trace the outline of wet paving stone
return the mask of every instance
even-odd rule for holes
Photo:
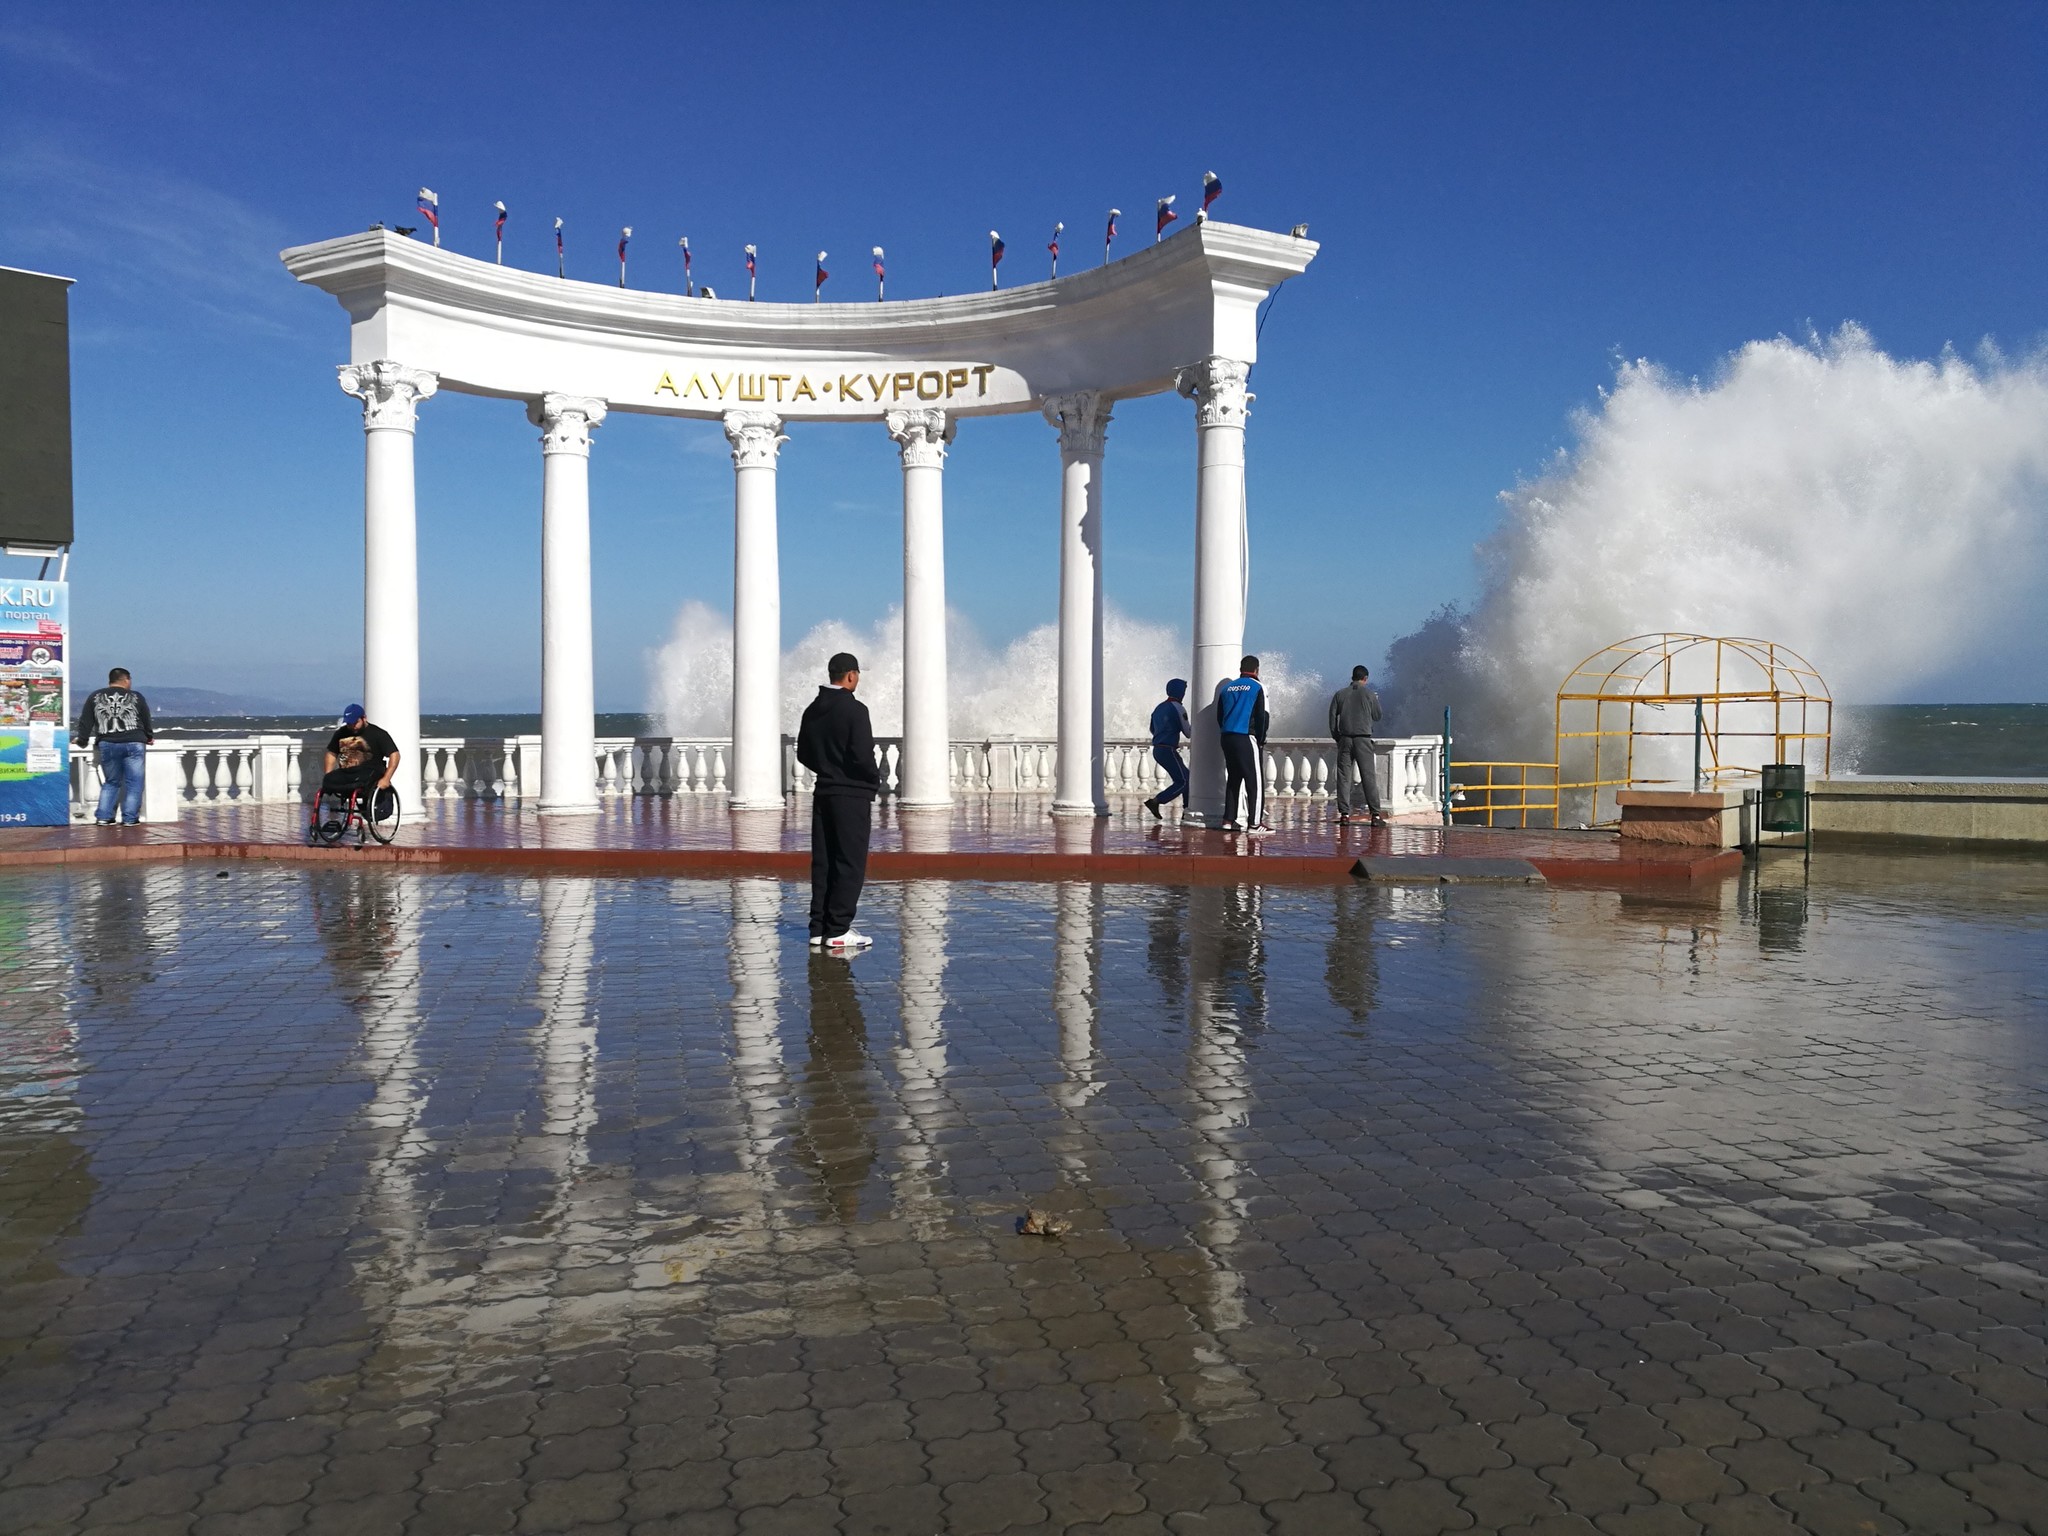
[[[1536,889],[875,885],[862,916],[878,945],[849,962],[804,948],[801,891],[772,881],[538,878],[192,863],[0,874],[0,1532],[1026,1532],[2048,1532],[2048,862],[1822,849],[1808,884],[1790,856],[1719,888],[1665,896]],[[1020,1234],[1027,1207],[1064,1218],[1062,1236]]]

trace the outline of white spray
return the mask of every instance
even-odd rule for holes
[[[1828,339],[1756,341],[1738,351],[1712,383],[1675,379],[1646,361],[1623,366],[1599,410],[1578,414],[1574,443],[1545,474],[1503,495],[1503,523],[1479,549],[1482,593],[1470,611],[1445,610],[1390,649],[1390,695],[1401,727],[1430,730],[1449,704],[1465,755],[1549,756],[1553,692],[1570,668],[1604,645],[1640,633],[1671,630],[1778,640],[1807,656],[1840,699],[1878,701],[1984,655],[2008,636],[2048,565],[2048,361],[2012,362],[1987,349],[1974,363],[1950,353],[1933,362],[1892,359],[1854,325]]]
[[[960,613],[951,612],[948,624],[950,727],[956,740],[997,735],[1049,739],[1055,732],[1057,696],[1057,626],[1043,624],[996,650],[988,645]],[[702,602],[689,601],[679,610],[668,642],[649,653],[650,713],[673,735],[722,737],[729,731],[732,648],[730,620]],[[826,660],[837,651],[850,651],[864,663],[860,696],[869,706],[878,736],[901,732],[901,611],[893,611],[866,631],[839,620],[821,621],[783,656],[782,717],[790,731],[823,681]],[[1190,647],[1171,627],[1130,619],[1112,607],[1106,612],[1104,640],[1105,735],[1140,738],[1169,678],[1187,675]],[[1261,670],[1279,733],[1297,729],[1320,707],[1321,678],[1293,671],[1285,654],[1264,653]]]

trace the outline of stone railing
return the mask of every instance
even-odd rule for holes
[[[145,820],[173,820],[188,806],[304,802],[320,779],[327,732],[157,741],[147,753]],[[599,737],[595,766],[600,797],[725,795],[731,745],[725,738]],[[420,745],[423,800],[521,800],[539,795],[541,740],[532,735],[507,738],[425,737]],[[951,743],[950,785],[956,793],[1043,795],[1053,790],[1055,743],[1049,739],[993,737]],[[1437,802],[1442,740],[1432,737],[1382,739],[1377,745],[1378,779],[1386,810],[1397,813],[1434,810]],[[1334,745],[1315,738],[1272,738],[1266,745],[1268,794],[1282,800],[1328,798],[1332,792]],[[1151,795],[1168,783],[1143,740],[1105,741],[1104,786],[1111,795]],[[90,818],[101,781],[88,751],[72,759],[73,815]],[[902,741],[891,737],[876,742],[885,795],[897,791]],[[793,738],[784,738],[784,784],[791,791],[808,792],[813,777],[795,761]]]

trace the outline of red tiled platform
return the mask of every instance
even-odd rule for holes
[[[1054,819],[1042,797],[966,800],[948,812],[901,812],[886,803],[878,809],[869,875],[875,879],[1078,880],[1101,883],[1340,882],[1351,879],[1358,858],[1525,859],[1552,883],[1611,885],[1718,878],[1741,868],[1740,853],[1657,846],[1625,846],[1610,832],[1524,831],[1403,823],[1380,829],[1336,826],[1326,803],[1278,806],[1273,836],[1257,839],[1152,822],[1134,799],[1096,820]],[[513,868],[693,876],[764,874],[800,879],[808,873],[809,806],[801,799],[782,812],[735,813],[706,797],[617,801],[589,817],[546,818],[497,803],[443,802],[404,827],[393,846],[332,849],[304,846],[305,811],[298,806],[195,807],[177,824],[114,829],[91,826],[0,831],[0,867],[201,858],[371,862],[458,869]]]

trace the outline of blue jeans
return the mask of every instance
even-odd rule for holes
[[[143,800],[146,745],[140,742],[100,742],[97,747],[97,761],[103,780],[95,818],[103,823],[113,821],[118,803],[121,820],[126,824],[135,825],[140,819]]]
[[[1154,745],[1152,750],[1154,759],[1167,773],[1171,780],[1170,786],[1153,797],[1155,804],[1162,806],[1185,795],[1189,782],[1189,773],[1177,747]]]

